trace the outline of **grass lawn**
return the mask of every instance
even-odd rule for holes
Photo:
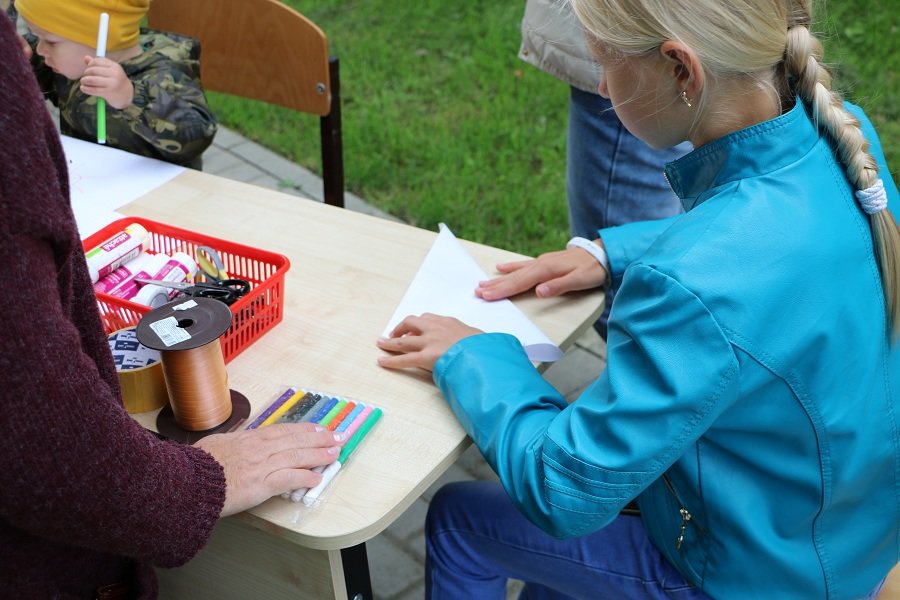
[[[523,2],[420,0],[285,0],[321,26],[330,39],[332,52],[341,58],[346,183],[350,190],[374,205],[406,221],[432,230],[445,221],[459,237],[479,241],[533,255],[562,246],[569,236],[565,200],[565,138],[568,86],[517,59]],[[900,55],[897,12],[890,1],[837,0],[828,3],[830,14],[817,25],[826,45],[826,60],[835,64],[840,88],[848,91],[849,98],[863,105],[878,128],[894,174],[900,166]],[[319,172],[318,120],[267,105],[210,94],[211,103],[222,122],[277,152]]]

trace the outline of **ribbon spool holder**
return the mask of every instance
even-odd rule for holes
[[[218,300],[194,297],[178,299],[163,305],[146,314],[137,325],[136,332],[141,345],[160,351],[163,373],[170,403],[162,409],[157,418],[157,428],[160,434],[182,442],[191,443],[207,435],[229,431],[250,414],[250,404],[246,397],[234,390],[229,390],[220,338],[230,327],[232,316],[230,308]]]

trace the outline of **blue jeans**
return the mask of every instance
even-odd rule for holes
[[[656,599],[708,599],[706,595],[691,585],[662,556],[649,540],[640,517],[623,515],[598,532],[571,540],[557,540],[525,519],[512,503],[501,486],[496,482],[475,481],[448,484],[439,490],[430,503],[426,524],[426,598],[436,600],[466,599],[505,600],[508,577],[526,582],[520,600],[547,600],[615,598]]]
[[[663,166],[690,151],[690,144],[684,143],[671,149],[654,150],[628,132],[612,109],[610,101],[596,94],[585,92],[573,87],[571,91],[567,140],[567,192],[571,234],[595,240],[599,229],[636,221],[657,219],[679,214],[683,209],[680,201],[671,190],[663,174]],[[606,321],[615,291],[608,288],[605,312],[594,326],[605,340],[606,334]]]

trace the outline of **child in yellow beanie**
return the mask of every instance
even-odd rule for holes
[[[106,121],[107,143],[113,147],[187,166],[199,167],[201,154],[211,143],[216,131],[216,121],[209,108],[199,79],[199,44],[191,38],[165,33],[140,30],[140,24],[148,10],[149,0],[15,0],[14,6],[31,32],[26,38],[36,76],[44,93],[60,110],[61,133],[86,140],[97,141],[97,98],[102,97],[107,102]],[[100,14],[109,14],[109,21],[106,58],[95,57]]]

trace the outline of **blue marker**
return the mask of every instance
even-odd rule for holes
[[[365,409],[365,405],[362,403],[358,403],[354,409],[348,414],[336,429],[337,432],[342,432],[346,430],[352,423],[361,412]]]
[[[321,407],[317,413],[310,419],[310,422],[319,423],[338,402],[338,398],[331,398],[325,405]]]

